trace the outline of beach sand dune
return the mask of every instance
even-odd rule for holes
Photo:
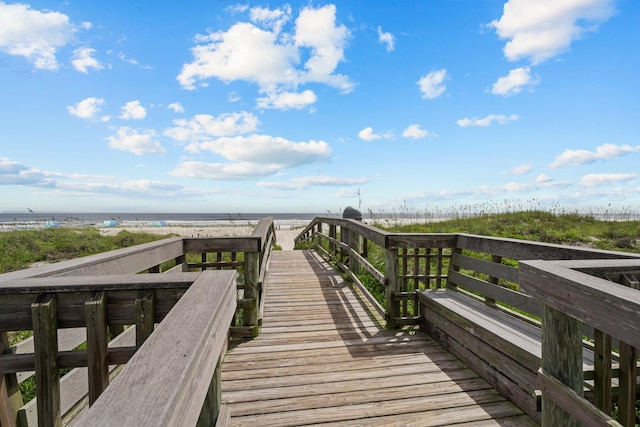
[[[121,231],[125,230],[131,232],[149,233],[166,235],[171,234],[183,237],[239,237],[248,236],[252,233],[254,228],[249,226],[200,227],[184,226],[144,227],[119,227],[103,227],[99,228],[101,234],[106,235],[115,235]],[[281,246],[283,250],[292,250],[294,247],[294,238],[303,230],[299,228],[293,229],[276,229],[276,236],[277,244]]]

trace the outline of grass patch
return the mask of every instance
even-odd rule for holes
[[[37,230],[22,230],[0,233],[0,245],[3,249],[0,253],[0,274],[28,268],[35,263],[52,263],[137,245],[166,238],[169,236],[146,233],[132,233],[124,230],[113,236],[102,236],[97,228],[87,227],[85,228],[57,228]]]

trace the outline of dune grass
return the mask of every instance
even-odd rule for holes
[[[167,236],[145,233],[132,233],[124,230],[113,236],[102,236],[97,228],[87,227],[83,228],[55,228],[35,230],[20,230],[0,233],[0,274],[27,268],[36,263],[48,262],[48,263],[71,259],[136,245],[166,238]]]
[[[640,220],[619,220],[615,221],[599,220],[592,216],[575,213],[556,214],[545,211],[523,211],[506,213],[464,217],[441,221],[427,221],[420,223],[387,226],[381,227],[388,231],[397,232],[430,233],[462,233],[482,235],[497,237],[521,239],[549,243],[589,246],[598,249],[640,252]]]

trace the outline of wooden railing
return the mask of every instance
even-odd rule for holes
[[[356,284],[364,288],[358,275],[365,270],[384,288],[384,301],[377,301],[379,308],[385,315],[389,327],[419,323],[415,293],[423,289],[449,287],[455,287],[501,309],[515,308],[535,322],[541,312],[539,304],[521,290],[518,281],[518,265],[520,260],[540,259],[551,260],[574,259],[609,259],[640,258],[637,254],[626,253],[502,238],[464,234],[414,233],[391,233],[356,220],[327,217],[317,217],[294,239],[297,245],[306,244],[315,248],[348,274]]]
[[[631,427],[636,425],[636,409],[638,368],[637,363],[640,344],[640,260],[591,261],[526,261],[521,264],[521,287],[543,305],[542,326],[542,365],[537,376],[543,393],[542,420],[544,425],[578,426],[583,425],[620,425]],[[583,398],[582,348],[583,323],[595,329],[595,352],[594,405]],[[611,418],[612,384],[614,365],[618,370],[617,401],[618,423]],[[612,363],[612,345],[617,348],[619,356],[617,363]]]
[[[635,365],[638,343],[630,338],[632,331],[639,337],[640,321],[637,317],[638,309],[631,301],[614,303],[606,297],[610,291],[613,298],[622,286],[610,281],[636,286],[639,277],[616,265],[637,265],[640,255],[636,254],[458,233],[450,234],[390,233],[355,220],[317,217],[296,238],[296,244],[311,246],[344,271],[363,289],[363,276],[367,276],[369,289],[374,281],[383,291],[378,293],[379,310],[383,312],[390,328],[414,324],[421,326],[535,419],[541,419],[533,390],[541,387],[546,394],[556,392],[545,375],[557,375],[558,371],[576,369],[581,371],[570,384],[583,393],[583,387],[588,387],[589,398],[608,414],[600,418],[608,420],[612,403],[618,398],[621,417],[631,417],[636,399]],[[428,318],[443,319],[449,312],[443,311],[432,317],[423,312],[439,305],[436,299],[434,304],[418,303],[419,296],[429,298],[445,294],[423,292],[424,289],[439,289],[445,292],[451,292],[495,310],[483,311],[505,319],[523,323],[539,329],[551,309],[579,319],[585,324],[573,325],[577,346],[573,348],[580,358],[580,363],[570,369],[563,365],[563,361],[552,361],[557,369],[543,371],[536,380],[536,372],[540,366],[540,349],[530,340],[526,348],[517,348],[519,343],[500,344],[506,335],[494,330],[486,330],[486,340],[499,339],[491,344],[478,342],[476,347],[468,348],[465,341],[477,338],[477,330],[470,320],[453,314],[448,317],[449,322],[463,321],[468,323],[453,326],[457,331],[467,330],[456,339],[442,336],[446,328],[429,323]],[[610,280],[597,279],[602,293],[593,294],[594,301],[580,300],[584,318],[572,314],[579,304],[571,298],[559,298],[564,288],[554,288],[556,281],[566,283],[565,279],[548,279],[546,270],[534,278],[529,271],[536,263],[528,260],[544,260],[554,266],[556,260],[573,260],[571,265],[599,266],[595,273]],[[614,334],[608,329],[620,324],[620,318],[632,311],[636,314],[629,318],[633,324],[623,336]],[[610,324],[602,325],[589,310],[592,304],[602,304],[597,312],[609,311]],[[582,365],[583,350],[601,359],[601,368]],[[612,352],[610,334],[620,340],[620,361],[616,351]],[[579,283],[592,283],[596,278],[580,272],[580,277],[572,279]],[[639,291],[625,288],[626,296],[635,295],[637,305]],[[573,415],[581,409],[573,403],[569,410]],[[484,360],[477,355],[484,354],[496,360]],[[578,274],[575,269],[564,267],[563,271]],[[500,322],[491,322],[493,328],[500,328]],[[473,303],[463,307],[473,310]],[[549,303],[557,295],[557,301]]]
[[[101,254],[0,275],[0,420],[2,426],[58,425],[71,419],[89,402],[92,406],[90,413],[108,413],[110,404],[98,404],[103,400],[113,403],[118,401],[116,412],[108,420],[126,416],[131,422],[122,421],[120,425],[165,425],[179,419],[181,425],[213,425],[219,410],[219,372],[214,370],[225,348],[229,334],[254,336],[258,334],[261,320],[262,290],[272,246],[275,240],[273,222],[270,218],[260,222],[250,236],[200,239],[173,238]],[[36,398],[24,406],[19,384],[35,374]],[[9,346],[8,335],[13,331],[33,331],[33,337],[13,346]],[[113,385],[120,384],[102,398],[110,379],[118,372],[117,365],[128,364]],[[85,423],[99,422],[83,412]],[[57,375],[60,369],[73,369],[61,378]],[[127,395],[132,380],[137,385],[133,394]],[[120,411],[125,403],[130,405],[131,412]],[[203,418],[198,422],[201,407]]]
[[[456,236],[451,234],[434,234],[390,233],[356,220],[324,217],[317,217],[295,239],[296,244],[312,245],[321,253],[333,261],[348,274],[385,318],[389,327],[418,323],[416,291],[427,288],[444,286],[447,279],[446,269],[454,246]],[[359,276],[364,270],[384,288],[384,302],[376,300],[363,284]]]

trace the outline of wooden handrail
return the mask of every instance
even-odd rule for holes
[[[227,252],[232,253],[232,261],[213,263],[218,268],[235,269],[243,264],[241,255],[244,253],[244,270],[258,272],[256,281],[245,273],[245,289],[256,289],[253,297],[241,301],[246,313],[258,313],[257,307],[262,307],[261,284],[267,273],[266,267],[275,238],[273,220],[268,218],[260,222],[250,236],[199,239],[181,238],[170,238],[138,246],[0,275],[0,336],[6,349],[6,331],[31,330],[33,326],[32,302],[44,295],[52,296],[38,309],[53,312],[48,305],[56,304],[57,317],[58,335],[63,332],[64,344],[60,349],[52,343],[50,353],[56,355],[56,368],[90,367],[89,398],[93,401],[105,386],[104,369],[105,359],[110,365],[127,363],[141,345],[153,335],[153,325],[163,320],[169,311],[202,273],[188,272],[187,253],[204,251]],[[5,384],[17,384],[18,376],[22,381],[38,369],[38,346],[24,345],[14,354],[0,354],[0,377]],[[105,346],[104,327],[111,331],[122,330],[122,325],[137,325],[132,336],[137,346],[117,347]],[[8,395],[0,396],[0,420],[15,420],[16,412],[22,404],[19,389],[12,386]],[[80,337],[73,328],[85,328],[90,323],[96,325],[86,333],[92,343],[87,350],[68,351],[81,343],[69,346],[68,342],[76,342]],[[245,335],[256,335],[259,331],[259,317],[244,314],[244,326],[235,328]],[[241,306],[237,302],[235,271],[215,271],[224,275],[233,274],[233,303],[226,304],[233,312]],[[52,410],[58,406],[46,396],[39,396],[38,400]],[[56,335],[51,322],[41,322],[50,338]],[[41,419],[57,417],[59,413],[47,412]],[[221,330],[227,337],[231,320]],[[68,340],[64,333],[74,331],[73,340]],[[172,261],[177,265],[161,266],[166,261]],[[160,273],[167,267],[166,274],[136,274],[141,273]],[[58,387],[55,379],[51,384],[53,389]],[[44,386],[37,389],[47,391],[49,387]],[[236,253],[241,253],[236,262]],[[19,418],[25,411],[20,410]]]
[[[0,276],[0,288],[2,283],[11,280],[35,277],[72,276],[113,274],[116,272],[120,274],[138,273],[167,261],[172,260],[184,254],[183,238],[175,237],[135,246],[60,262],[2,274]]]
[[[593,273],[611,270],[620,271],[626,267],[627,271],[636,272],[640,270],[640,260],[628,260],[528,261],[522,262],[520,269],[520,282],[523,289],[543,304],[542,332],[542,370],[539,375],[543,396],[543,425],[573,425],[579,421],[584,422],[585,411],[579,409],[585,405],[582,396],[582,383],[574,379],[582,379],[582,366],[571,361],[581,357],[582,324],[590,325],[599,332],[596,336],[596,353],[602,354],[603,337],[610,336],[620,341],[620,381],[618,402],[619,424],[609,417],[611,365],[610,358],[606,358],[607,363],[596,363],[594,396],[609,396],[595,399],[605,412],[597,410],[590,404],[588,413],[593,424],[599,418],[599,425],[607,426],[614,425],[635,426],[635,405],[637,382],[637,361],[640,344],[640,291],[596,276]],[[606,348],[610,351],[610,340]],[[561,353],[554,349],[562,349]]]
[[[220,368],[219,362],[227,344],[227,331],[235,310],[235,272],[214,272],[204,271],[111,384],[90,408],[82,420],[82,425],[91,426],[195,426],[202,417],[201,425],[214,425],[220,409],[220,376],[215,371]],[[213,409],[209,412],[201,413],[202,406]]]

